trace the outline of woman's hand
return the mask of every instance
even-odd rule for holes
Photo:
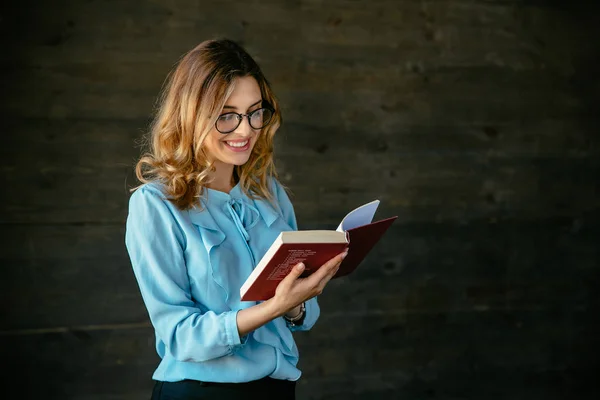
[[[268,300],[238,311],[236,315],[236,322],[240,337],[244,336],[263,325],[274,319],[282,316],[303,302],[322,293],[323,289],[329,281],[337,272],[339,267],[347,252],[344,252],[331,259],[315,272],[306,278],[299,278],[304,270],[303,264],[299,269],[296,265],[292,270],[279,284],[276,290],[274,297]]]
[[[334,257],[322,266],[316,271],[306,278],[299,278],[304,271],[304,265],[301,263],[295,266],[290,272],[279,284],[276,290],[274,297],[270,300],[275,308],[278,315],[283,315],[309,299],[321,294],[329,281],[337,272],[342,261],[348,252],[343,252]]]

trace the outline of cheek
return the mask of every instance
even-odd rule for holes
[[[215,156],[221,149],[222,151],[221,146],[222,144],[219,139],[221,139],[217,136],[210,133],[206,138],[203,146],[205,150],[209,156]]]
[[[207,144],[213,149],[217,149],[221,146],[222,142],[220,141],[221,137],[220,134],[215,134],[214,132],[210,132],[212,133],[207,137]]]

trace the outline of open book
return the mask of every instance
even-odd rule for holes
[[[345,216],[336,230],[317,230],[283,231],[276,239],[262,258],[240,289],[241,301],[257,301],[266,300],[273,297],[278,284],[291,270],[297,263],[304,262],[305,268],[302,277],[310,275],[329,260],[348,248],[348,254],[341,264],[339,270],[333,278],[344,276],[354,271],[395,220],[396,216],[373,222],[372,221],[380,201],[376,199],[353,210]]]

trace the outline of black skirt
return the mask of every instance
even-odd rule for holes
[[[272,398],[279,400],[295,400],[295,390],[296,382],[292,381],[273,379],[268,377],[259,380],[241,383],[225,383],[203,382],[192,380],[186,380],[175,382],[168,382],[156,381],[153,391],[151,400],[196,400],[205,399],[234,400],[244,400],[255,399],[267,400]]]

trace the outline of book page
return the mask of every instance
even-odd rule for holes
[[[375,200],[371,202],[363,205],[353,210],[345,216],[336,230],[341,232],[371,223],[380,202],[379,200]]]
[[[299,231],[286,231],[281,233],[281,242],[284,243],[341,243],[346,241],[345,235],[337,231],[323,230],[303,230]]]

